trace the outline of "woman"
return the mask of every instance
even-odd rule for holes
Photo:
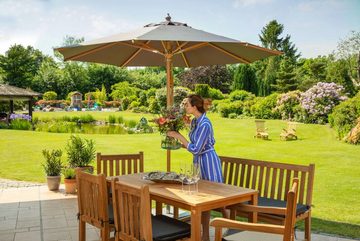
[[[179,132],[173,131],[166,132],[168,136],[173,137],[181,141],[183,145],[188,151],[192,153],[194,157],[193,162],[200,164],[201,176],[202,179],[216,182],[223,182],[220,160],[214,149],[215,140],[212,125],[210,121],[206,116],[204,102],[200,95],[189,95],[184,105],[187,114],[193,115],[194,117],[191,123],[191,129],[189,134],[190,142],[182,135]],[[203,236],[203,240],[209,240],[209,228],[210,212],[203,212],[202,216]]]

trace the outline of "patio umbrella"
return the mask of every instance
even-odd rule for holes
[[[132,32],[119,34],[79,44],[80,45],[55,48],[64,56],[64,60],[82,61],[115,65],[120,67],[133,66],[166,66],[167,74],[167,107],[172,106],[173,102],[173,91],[174,85],[172,71],[172,66],[183,67],[194,67],[206,65],[224,64],[245,63],[247,64],[267,57],[281,54],[281,52],[264,48],[248,43],[202,31],[193,28],[184,23],[177,22],[173,22],[168,14],[166,21],[156,24],[152,23]],[[170,165],[168,160],[168,171]]]

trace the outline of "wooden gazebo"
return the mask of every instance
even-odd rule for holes
[[[4,84],[0,84],[0,101],[9,101],[10,109],[9,115],[14,112],[14,100],[18,100],[27,101],[28,103],[29,115],[32,116],[32,104],[34,97],[37,97],[43,95],[41,94],[28,89],[19,88],[17,87]]]

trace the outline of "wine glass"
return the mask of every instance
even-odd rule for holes
[[[181,163],[180,166],[180,173],[179,177],[181,181],[182,185],[182,192],[185,192],[184,187],[184,182],[186,181],[187,177],[187,167],[186,163]]]
[[[197,194],[198,190],[198,181],[199,181],[201,176],[200,171],[200,164],[198,163],[193,163],[192,170],[192,175],[191,179],[195,186],[195,191]]]

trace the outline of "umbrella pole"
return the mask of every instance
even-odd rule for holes
[[[174,85],[172,69],[172,56],[173,55],[170,54],[166,55],[166,62],[167,80],[167,108],[169,108],[173,105],[174,99]],[[170,172],[171,170],[171,151],[169,150],[167,150],[167,172]]]

